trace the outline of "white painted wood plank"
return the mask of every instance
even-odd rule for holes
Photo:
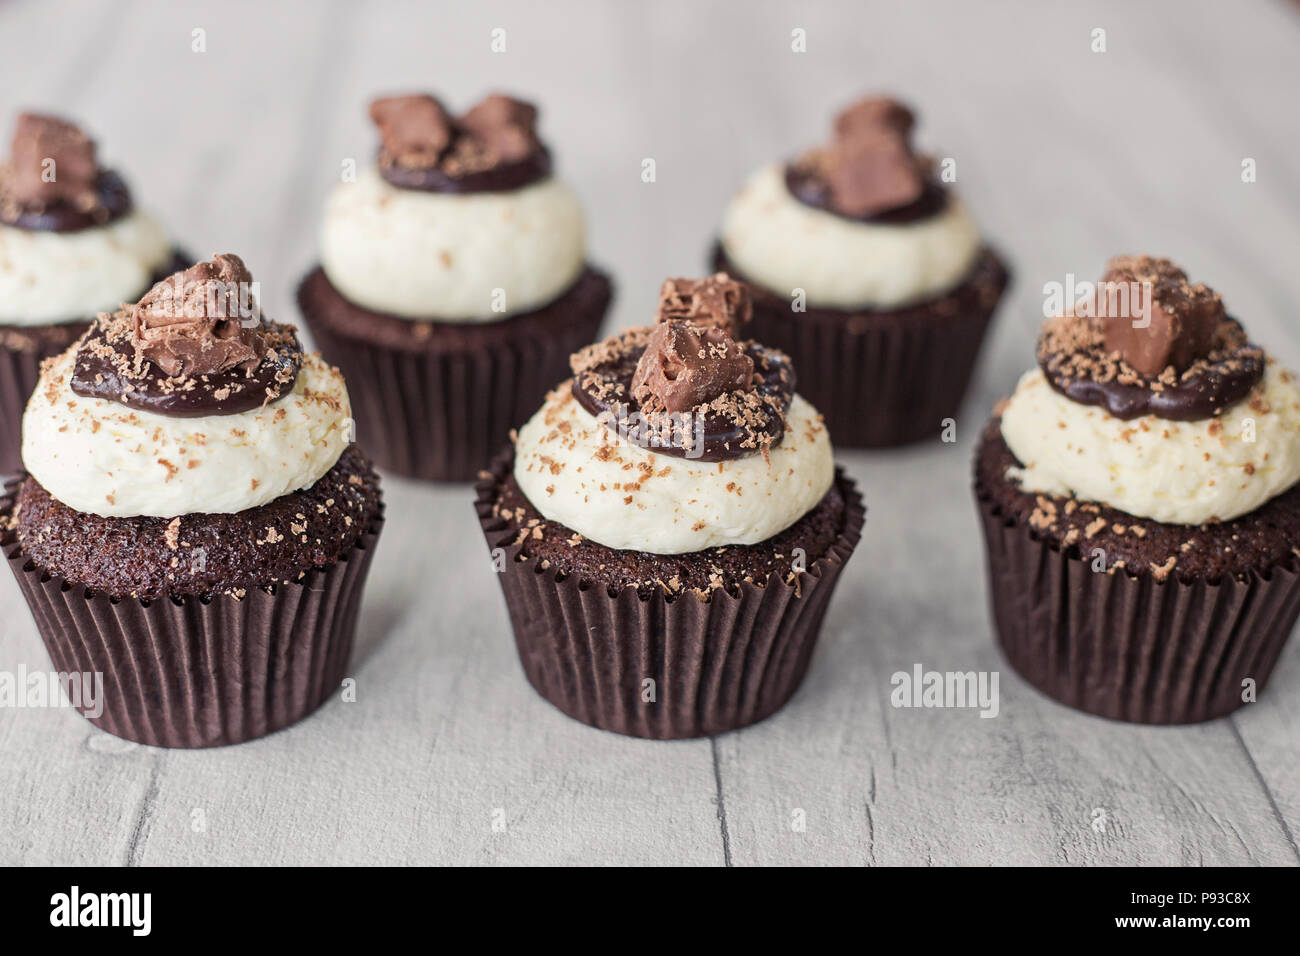
[[[1213,140],[1224,118],[1199,113],[1190,61],[1170,62],[1177,46],[1162,41],[1159,10],[1140,20],[1121,9],[1064,23],[1058,8],[1021,9],[1007,32],[977,33],[978,7],[968,5],[967,22],[930,38],[930,57],[962,79],[959,169],[977,171],[965,188],[994,238],[1008,236],[1020,281],[1002,319],[989,374],[963,416],[960,445],[893,456],[848,456],[878,507],[870,514],[862,556],[868,558],[860,602],[840,600],[827,622],[843,642],[871,646],[855,653],[833,642],[810,676],[859,688],[827,715],[808,687],[786,719],[719,742],[731,854],[739,862],[905,862],[965,863],[988,862],[1298,862],[1293,838],[1256,775],[1291,794],[1299,788],[1272,769],[1295,761],[1268,761],[1270,773],[1260,772],[1228,722],[1182,730],[1135,728],[1083,717],[1044,700],[1010,673],[991,647],[980,585],[982,554],[965,484],[970,445],[996,395],[1007,391],[1030,358],[1033,328],[1041,319],[1039,285],[1070,270],[1091,279],[1109,254],[1127,249],[1165,250],[1194,269],[1208,270],[1258,336],[1284,352],[1296,342],[1263,288],[1290,265],[1277,252],[1296,247],[1295,223],[1264,215],[1278,200],[1238,178],[1242,145]],[[894,710],[888,706],[888,675],[917,662],[942,670],[1003,668],[1003,711],[994,721],[959,713]],[[1267,698],[1243,720],[1259,721],[1269,742],[1295,741],[1294,719],[1279,702]],[[1258,110],[1281,106],[1285,87],[1251,85],[1249,102]],[[926,566],[926,543],[945,565],[910,589],[898,577]],[[1264,234],[1223,263],[1221,233],[1248,240],[1258,222]],[[1108,27],[1109,53],[1093,55],[1086,44],[1092,24]],[[907,500],[929,503],[903,521],[892,506],[905,487]],[[1235,46],[1231,22],[1203,27],[1227,38],[1215,54]],[[1163,110],[1132,108],[1134,82]],[[1091,812],[1103,808],[1112,825],[1100,836],[1090,829]],[[931,103],[954,104],[937,89],[927,103],[925,131],[936,129]],[[790,815],[796,806],[807,811],[807,833],[792,833]],[[841,727],[839,745],[825,746],[825,723]],[[1007,62],[1033,82],[1008,83]],[[963,583],[934,594],[935,579]],[[1236,63],[1247,63],[1244,36]]]
[[[781,715],[745,732],[718,738],[730,852],[735,863],[987,863],[1296,864],[1297,857],[1230,723],[1174,729],[1129,726],[1082,715],[1046,700],[1012,672],[992,643],[983,594],[983,554],[965,472],[971,444],[887,454],[844,455],[875,508],[869,511],[862,549],[848,567],[805,686]],[[891,675],[918,665],[938,671],[999,671],[999,716],[985,720],[970,710],[897,709],[890,705]],[[890,503],[900,489],[935,505],[933,512],[907,513]],[[1286,695],[1276,687],[1255,706],[1261,719]],[[1110,824],[1102,835],[1090,829],[1094,808],[1103,809]],[[798,809],[805,811],[806,833],[791,829]]]

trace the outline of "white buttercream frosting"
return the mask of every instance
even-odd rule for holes
[[[348,393],[341,374],[314,354],[305,356],[293,390],[270,404],[241,413],[195,417],[169,416],[133,409],[109,400],[80,396],[70,389],[76,350],[74,346],[45,369],[24,415],[22,456],[26,469],[54,498],[79,511],[109,517],[147,516],[170,517],[194,513],[235,513],[268,503],[279,496],[311,486],[333,467],[351,440],[352,424]]]
[[[98,312],[115,310],[125,302],[134,302],[149,288],[153,275],[171,260],[173,246],[160,226],[144,213],[133,211],[105,225],[69,232],[27,230],[0,224],[0,324],[33,325],[93,319]]]
[[[1098,502],[1128,513],[1165,523],[1192,525],[1233,519],[1254,510],[1300,480],[1300,386],[1293,375],[1269,361],[1263,378],[1251,395],[1213,418],[1188,422],[1172,421],[1149,415],[1127,420],[1117,418],[1101,407],[1076,403],[1052,388],[1038,368],[1025,374],[1002,411],[1001,432],[1009,448],[1024,467],[1010,475],[1025,491],[1061,495]]]
[[[895,308],[938,297],[959,285],[972,271],[981,247],[979,230],[960,199],[951,194],[945,208],[934,216],[907,223],[868,223],[849,220],[799,202],[785,186],[784,167],[778,164],[761,169],[749,179],[732,200],[724,216],[721,239],[726,256],[746,278],[784,297],[801,288],[809,305],[846,310]]]
[[[549,394],[543,406],[518,433],[514,474],[520,488],[542,517],[561,524],[598,543],[614,549],[676,554],[761,542],[785,530],[817,505],[831,487],[834,475],[833,455],[828,433],[815,409],[797,395],[788,410],[786,433],[765,459],[762,453],[715,463],[663,455],[625,442],[578,403],[566,382]]]
[[[328,202],[321,240],[322,266],[331,283],[352,303],[413,320],[490,321],[541,307],[558,297],[579,278],[585,258],[585,220],[574,191],[553,176],[515,191],[450,194],[393,187],[371,166],[362,171],[355,182],[338,184]]]

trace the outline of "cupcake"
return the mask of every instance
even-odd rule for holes
[[[652,739],[693,737],[736,729],[765,718],[786,703],[803,678],[838,576],[858,541],[865,512],[853,482],[835,467],[830,439],[819,412],[795,391],[795,371],[786,355],[751,340],[736,339],[752,308],[744,286],[720,274],[709,279],[665,281],[655,326],[634,328],[580,351],[572,357],[573,377],[554,389],[477,486],[477,510],[500,577],[524,672],[539,694],[573,718],[603,729]]]
[[[852,447],[896,446],[935,436],[958,411],[992,313],[1009,279],[1005,266],[986,245],[963,202],[943,184],[944,173],[910,147],[913,113],[892,99],[870,98],[855,103],[836,117],[831,145],[810,151],[794,161],[766,166],[751,177],[728,205],[713,265],[747,281],[754,298],[754,336],[788,354],[800,372],[803,394],[822,411],[836,445]]]
[[[0,507],[0,541],[58,672],[104,675],[103,713],[89,719],[110,733],[141,743],[172,747],[201,747],[236,743],[275,731],[305,717],[339,686],[348,662],[363,584],[383,518],[378,478],[351,440],[350,400],[342,375],[313,354],[304,354],[292,327],[265,320],[256,304],[256,285],[239,257],[221,254],[157,284],[136,304],[100,317],[73,347],[46,362],[24,417],[23,461],[28,474],[10,483]]]
[[[1188,723],[1227,715],[1262,690],[1300,611],[1300,383],[1247,338],[1217,294],[1167,261],[1144,256],[1114,258],[1093,295],[1045,325],[1038,343],[1038,367],[1024,375],[985,431],[976,453],[974,489],[988,547],[989,588],[996,634],[1011,664],[1029,682],[1062,703],[1101,716],[1143,723]]]
[[[21,421],[24,407],[36,384],[41,360],[63,351],[85,331],[97,313],[137,299],[157,281],[185,264],[155,220],[134,209],[128,187],[116,173],[98,166],[94,142],[75,125],[51,116],[23,113],[17,117],[9,160],[0,165],[0,474],[12,474],[20,468]]]
[[[470,480],[485,467],[512,427],[521,424],[565,371],[568,354],[595,339],[612,294],[609,278],[585,262],[585,225],[574,191],[552,174],[550,153],[537,136],[535,107],[502,95],[489,96],[460,117],[452,117],[432,95],[408,95],[375,100],[369,108],[381,140],[378,162],[337,187],[329,202],[321,238],[321,263],[301,284],[297,296],[304,319],[326,358],[339,365],[351,383],[357,421],[377,464],[415,479]]]

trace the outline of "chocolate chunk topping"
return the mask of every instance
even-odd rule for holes
[[[1052,387],[1076,402],[1101,406],[1121,420],[1148,414],[1171,420],[1196,420],[1210,417],[1247,396],[1264,374],[1264,352],[1249,342],[1240,324],[1226,315],[1218,295],[1202,284],[1190,286],[1184,273],[1168,261],[1143,256],[1113,258],[1095,294],[1082,300],[1072,312],[1046,322],[1038,344],[1038,361]]]
[[[0,168],[0,222],[25,229],[49,231],[73,231],[108,222],[130,210],[130,195],[120,178],[98,167],[93,141],[75,125],[59,118],[41,114],[21,113],[15,125],[10,157]]]
[[[826,174],[833,200],[838,208],[851,215],[865,215],[909,204],[920,197],[925,181],[925,170],[912,151],[910,139],[915,117],[906,107],[888,98],[868,98],[855,103],[837,116],[834,125],[834,141],[829,153]]]
[[[371,104],[370,114],[382,134],[379,161],[381,176],[397,187],[439,192],[503,191],[521,188],[550,174],[550,156],[536,135],[537,109],[528,103],[497,94],[488,96],[460,117],[452,117],[432,95],[409,95],[378,99]]]
[[[1143,375],[1157,376],[1168,366],[1181,373],[1210,351],[1225,313],[1219,296],[1202,283],[1190,285],[1184,272],[1168,260],[1142,256],[1121,256],[1111,260],[1097,290],[1092,314],[1100,320],[1107,350],[1119,353],[1122,359]]]
[[[754,360],[731,338],[752,317],[752,306],[747,288],[721,273],[703,279],[669,278],[661,286],[657,325],[652,329],[631,383],[632,396],[646,412],[680,413],[711,402],[723,394],[753,387]]]
[[[387,162],[408,168],[420,169],[435,166],[452,139],[452,120],[440,102],[430,95],[414,94],[377,99],[370,104],[369,115],[378,128],[381,136],[381,157],[385,157]]]
[[[79,344],[71,386],[76,393],[162,414],[189,416],[236,413],[274,401],[293,389],[303,352],[292,327],[265,322],[255,296],[251,274],[238,256],[226,254],[188,268],[156,284],[138,303],[112,315],[101,314]]]
[[[522,161],[540,147],[535,131],[537,111],[531,104],[496,93],[479,102],[460,118],[460,127],[480,145],[491,162],[506,163]]]
[[[700,279],[675,278],[665,280],[661,287],[657,321],[686,320],[698,325],[717,328],[734,337],[752,319],[752,305],[748,289],[745,285],[720,272],[713,276]]]
[[[9,188],[20,203],[39,206],[61,201],[85,208],[94,204],[96,196],[95,184],[98,174],[94,143],[86,134],[73,124],[52,116],[27,113],[18,116],[11,148],[12,176]]]
[[[252,293],[253,279],[242,260],[233,254],[217,254],[211,262],[201,262],[155,285],[132,310],[133,332],[131,341],[138,357],[156,363],[168,376],[208,376],[233,368],[250,369],[259,358],[255,348],[256,332],[251,326],[260,320],[260,310]]]
[[[947,203],[942,189],[932,180],[929,162],[914,152],[910,140],[915,117],[904,105],[886,96],[862,99],[841,112],[835,119],[833,140],[828,147],[812,150],[788,167],[786,177],[788,189],[801,201],[848,218],[864,220],[905,221],[934,214]]]
[[[645,411],[664,410],[670,413],[679,413],[708,403],[727,392],[750,389],[755,365],[752,360],[723,329],[674,320],[656,325],[651,333],[632,380],[632,395]]]
[[[656,335],[667,336],[688,323],[673,321],[650,327],[634,328],[577,352],[571,360],[574,372],[572,392],[582,406],[631,443],[665,455],[705,461],[723,461],[763,452],[780,442],[785,428],[785,413],[794,394],[795,375],[786,355],[749,341],[727,346],[728,362],[747,357],[749,364],[735,363],[735,383],[747,368],[751,384],[723,392],[708,400],[674,413],[647,392],[645,405],[635,394],[634,382],[642,360]],[[698,337],[722,334],[717,330],[693,325],[692,334]]]

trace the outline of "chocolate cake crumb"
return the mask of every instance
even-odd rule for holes
[[[703,553],[664,555],[611,549],[588,539],[557,522],[543,522],[510,473],[498,484],[492,512],[515,534],[511,541],[524,547],[520,560],[548,561],[558,573],[575,576],[614,591],[633,586],[642,597],[649,597],[658,589],[673,598],[688,593],[705,600],[720,589],[734,594],[743,582],[762,585],[772,579],[786,581],[792,569],[789,554],[801,547],[809,565],[827,553],[844,529],[847,516],[844,498],[838,486],[833,486],[819,504],[788,529],[760,544],[713,549],[706,562]]]
[[[1088,560],[1096,548],[1105,553],[1108,570],[1118,568],[1134,575],[1151,574],[1161,581],[1172,575],[1187,580],[1219,581],[1226,576],[1242,578],[1254,573],[1263,574],[1280,565],[1300,570],[1300,560],[1293,552],[1293,542],[1300,539],[1300,485],[1294,486],[1250,513],[1230,521],[1191,526],[1167,524],[1129,514],[1099,503],[1024,491],[1012,477],[1022,465],[1007,446],[1000,433],[1000,420],[994,417],[985,430],[975,460],[975,490],[978,497],[993,503],[1005,520],[1026,523],[1034,537]],[[1044,521],[1040,517],[1049,512],[1043,501],[1055,506],[1050,512],[1054,520]]]
[[[267,504],[235,514],[192,514],[169,518],[141,517],[104,517],[77,511],[54,499],[34,478],[28,477],[18,491],[17,537],[24,555],[44,571],[78,585],[119,598],[145,598],[232,593],[294,581],[313,568],[331,566],[374,526],[380,514],[378,476],[353,445],[324,476],[309,488],[281,496]],[[257,541],[268,530],[287,526],[296,519],[305,525],[312,544],[295,538],[277,540],[271,547]],[[315,506],[329,499],[338,505],[320,510]]]

